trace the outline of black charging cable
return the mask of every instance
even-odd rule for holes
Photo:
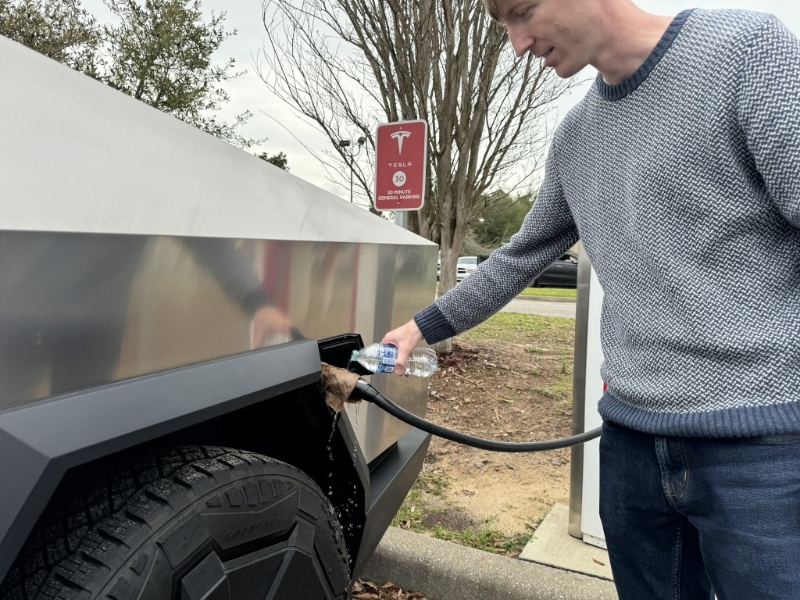
[[[411,413],[402,408],[387,398],[371,385],[363,380],[359,380],[351,394],[353,399],[371,402],[398,419],[416,428],[439,437],[470,446],[486,450],[504,452],[533,452],[553,450],[568,447],[589,441],[600,436],[601,428],[565,438],[553,440],[520,443],[495,441],[476,437],[449,429],[430,422]]]

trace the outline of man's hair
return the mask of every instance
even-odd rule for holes
[[[487,11],[492,19],[498,22],[500,21],[500,4],[501,0],[483,0],[483,3]]]

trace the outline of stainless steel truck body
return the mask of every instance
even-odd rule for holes
[[[0,598],[305,598],[341,598],[371,553],[420,470],[429,439],[370,406],[354,407],[336,421],[317,388],[321,360],[341,364],[360,340],[375,341],[434,298],[436,246],[259,159],[0,36],[0,507]],[[424,414],[427,382],[374,376],[373,382],[405,408]],[[253,347],[253,314],[266,306],[284,313],[292,323],[295,339],[276,337]],[[325,513],[328,499],[336,513]]]

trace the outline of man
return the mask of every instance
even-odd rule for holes
[[[605,424],[601,444],[601,515],[620,599],[708,599],[712,585],[720,600],[800,599],[800,317],[800,42],[774,16],[738,10],[693,10],[669,18],[648,14],[627,0],[484,0],[489,13],[505,27],[517,56],[533,53],[565,78],[592,64],[600,74],[583,101],[570,112],[555,134],[540,195],[511,244],[495,252],[472,276],[382,340],[398,346],[397,374],[403,372],[406,356],[423,338],[431,344],[476,326],[502,307],[580,237],[605,290],[601,330],[608,390],[598,405]]]

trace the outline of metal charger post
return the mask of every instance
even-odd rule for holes
[[[589,301],[591,277],[591,266],[585,249],[581,245],[578,264],[576,313],[574,355],[573,395],[572,415],[573,419],[572,430],[573,435],[582,433],[585,428],[586,366],[587,356],[587,344],[589,313]],[[579,539],[583,538],[581,518],[582,510],[584,458],[584,450],[582,445],[576,445],[571,448],[569,519],[568,531],[571,536]]]

